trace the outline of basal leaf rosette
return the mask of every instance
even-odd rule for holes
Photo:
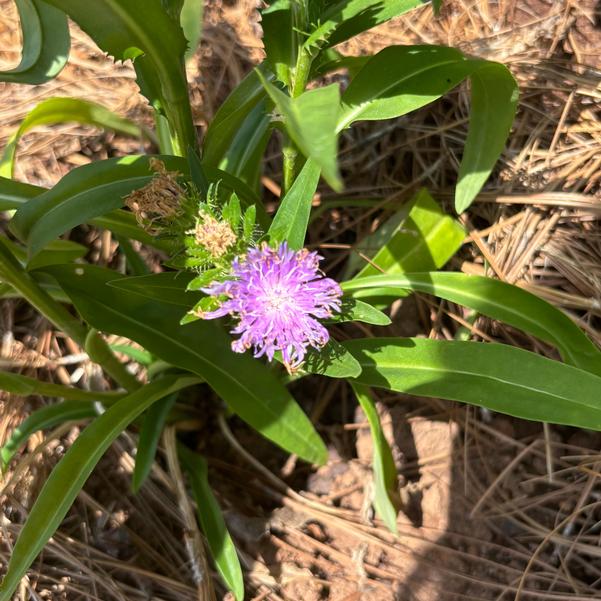
[[[255,357],[266,356],[270,362],[279,351],[284,364],[290,373],[298,370],[302,365],[309,347],[319,350],[329,341],[329,332],[319,320],[331,318],[335,312],[340,312],[342,291],[337,282],[325,276],[318,266],[323,257],[306,249],[292,251],[285,241],[275,249],[264,243],[259,247],[249,249],[245,255],[236,257],[232,263],[230,275],[224,280],[216,280],[201,290],[215,303],[215,309],[197,314],[201,319],[214,319],[230,315],[237,323],[230,333],[239,337],[232,342],[232,350],[241,353],[252,348]]]

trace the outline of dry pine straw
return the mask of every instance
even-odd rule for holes
[[[371,449],[364,416],[355,412],[347,390],[335,382],[314,383],[312,413],[332,449],[330,464],[314,473],[275,452],[235,422],[233,434],[225,422],[207,423],[205,416],[177,426],[210,438],[205,450],[211,461],[211,478],[241,553],[250,599],[417,599],[428,601],[451,599],[589,599],[598,597],[601,586],[599,534],[599,436],[589,432],[531,424],[443,402],[381,394],[378,403],[400,468],[403,506],[397,539],[388,533],[369,511]],[[592,2],[525,0],[454,0],[434,20],[428,6],[347,44],[344,51],[357,54],[397,43],[444,43],[508,64],[520,82],[521,100],[515,127],[495,175],[468,215],[468,238],[451,268],[497,277],[525,287],[565,309],[600,344],[601,239],[600,234],[601,123],[599,117],[599,19]],[[213,596],[199,576],[205,569],[187,495],[172,460],[172,433],[167,434],[149,482],[136,497],[129,492],[136,437],[124,434],[105,457],[73,509],[21,587],[15,599],[195,599]],[[373,199],[397,207],[423,184],[448,207],[467,125],[469,96],[463,87],[444,100],[401,120],[360,125],[342,136],[341,156],[348,196]],[[132,70],[126,65],[116,67],[98,52],[88,38],[75,29],[71,62],[56,81],[42,87],[0,85],[0,147],[34,104],[50,96],[74,96],[95,100],[122,114],[150,124],[149,110],[136,94]],[[204,43],[190,69],[195,120],[201,132],[220,101],[262,55],[254,6],[243,1],[237,4],[212,3],[206,12]],[[21,302],[5,301],[2,307],[2,366],[49,380],[98,388],[108,386],[102,375],[73,344]],[[20,143],[17,178],[48,186],[76,165],[137,150],[140,144],[75,124],[37,129]],[[44,478],[79,430],[68,426],[31,438],[27,452],[4,479],[1,533],[3,564]],[[311,243],[322,249],[333,267],[352,251],[354,242],[377,227],[388,214],[378,209],[328,210],[314,226]],[[467,317],[460,307],[421,296],[394,309],[393,334],[451,338]],[[500,340],[553,356],[552,348],[513,330],[480,318],[471,328],[473,339]],[[19,36],[13,3],[0,0],[0,56],[4,68],[17,62]],[[2,396],[1,440],[43,399]],[[90,260],[111,263],[117,246],[108,234],[80,233],[91,247]],[[277,192],[280,171],[275,144],[266,163],[265,189]],[[210,585],[219,599],[224,593],[217,579]],[[315,204],[331,197],[325,188]],[[421,509],[421,527],[413,510]]]

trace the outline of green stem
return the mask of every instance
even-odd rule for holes
[[[80,347],[85,348],[88,335],[88,329],[79,319],[75,317],[62,305],[55,300],[44,290],[38,284],[20,264],[10,251],[4,241],[0,238],[0,277],[3,281],[11,286],[26,300],[60,330],[76,342]],[[140,386],[137,381],[116,358],[109,349],[112,359],[108,358],[101,365],[110,376],[120,385],[129,390]]]
[[[281,196],[284,197],[290,189],[297,175],[296,166],[296,161],[298,153],[296,147],[288,135],[284,133],[284,140],[282,152],[283,154],[283,174],[282,191]]]
[[[293,98],[300,96],[305,90],[308,81],[313,58],[312,53],[301,47],[294,72],[294,79],[290,93]],[[283,147],[283,184],[282,197],[286,194],[294,182],[298,174],[297,167],[297,162],[298,152],[296,147],[287,135]]]
[[[197,152],[199,147],[196,132],[193,123],[191,110],[189,102],[185,101],[172,106],[170,110],[166,113],[173,133],[171,140],[174,155],[185,157],[187,153],[187,148],[192,148]]]
[[[181,70],[174,79],[173,73],[163,71],[159,75],[163,89],[164,99],[164,106],[154,106],[155,110],[163,109],[169,123],[173,151],[173,155],[185,157],[189,148],[199,151],[198,137],[194,125],[184,62],[182,58],[181,64],[176,68]]]
[[[303,47],[300,51],[294,73],[294,79],[291,94],[293,98],[300,96],[305,90],[308,80],[313,59],[313,55]]]
[[[173,143],[168,120],[157,110],[155,108],[154,114],[156,134],[157,134],[159,150],[161,154],[172,155],[174,154]]]

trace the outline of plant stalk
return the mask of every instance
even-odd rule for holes
[[[283,150],[283,176],[282,197],[287,193],[298,175],[297,167],[298,149],[287,134],[284,139]],[[294,72],[294,79],[290,92],[292,99],[300,96],[305,90],[309,78],[313,57],[311,53],[305,49],[301,47]]]
[[[298,152],[296,147],[287,133],[284,133],[284,139],[282,151],[283,157],[283,177],[281,197],[283,198],[289,191],[297,176],[296,163]]]

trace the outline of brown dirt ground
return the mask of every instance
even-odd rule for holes
[[[335,381],[309,380],[295,391],[329,443],[331,461],[317,471],[286,457],[237,421],[219,422],[207,402],[200,410],[197,422],[178,425],[196,439],[210,460],[210,476],[245,565],[248,599],[357,601],[536,600],[574,601],[601,598],[600,506],[601,434],[567,428],[542,426],[442,401],[379,393],[378,404],[397,461],[400,483],[399,537],[392,536],[373,516],[369,465],[372,451],[367,424],[346,387]],[[601,123],[599,110],[601,33],[598,1],[544,0],[451,0],[436,20],[428,6],[356,39],[344,51],[359,54],[400,43],[440,43],[458,46],[469,53],[506,62],[521,83],[521,102],[514,130],[495,174],[465,220],[470,234],[451,267],[469,273],[484,273],[523,286],[562,307],[601,345]],[[168,437],[150,480],[137,496],[129,490],[136,441],[134,433],[123,435],[102,461],[69,515],[20,588],[15,600],[185,600],[209,598],[197,577],[203,563],[187,544],[193,527],[184,517],[190,501],[177,493],[180,475],[170,467]],[[348,196],[404,202],[423,184],[444,204],[448,204],[467,127],[468,95],[463,87],[441,101],[404,119],[359,125],[343,135],[341,156]],[[0,85],[0,148],[25,114],[42,98],[60,95],[87,98],[148,124],[151,114],[137,93],[130,67],[106,60],[76,28],[70,64],[55,82],[39,87]],[[204,42],[190,68],[194,112],[200,135],[224,96],[263,55],[253,2],[212,2],[205,16]],[[93,365],[22,302],[6,300],[2,307],[2,366],[55,382],[99,382]],[[16,178],[48,186],[76,165],[137,150],[137,143],[83,126],[42,127],[24,137],[20,147]],[[33,438],[21,460],[3,480],[0,561],[4,562],[44,478],[80,430],[70,425]],[[386,218],[385,211],[327,210],[311,232],[311,243],[320,248],[333,271],[352,250],[354,244]],[[460,307],[419,295],[394,306],[391,334],[451,338],[466,316]],[[472,338],[508,342],[552,357],[554,351],[539,341],[481,318],[472,329]],[[18,61],[19,35],[13,3],[0,0],[0,68]],[[43,399],[4,395],[0,402],[0,441]],[[109,262],[117,246],[108,236],[83,229],[76,234],[91,246],[90,260]],[[265,166],[266,195],[276,191],[280,175],[275,142]],[[212,582],[217,599],[225,594],[216,577]],[[333,196],[324,188],[318,202]]]

